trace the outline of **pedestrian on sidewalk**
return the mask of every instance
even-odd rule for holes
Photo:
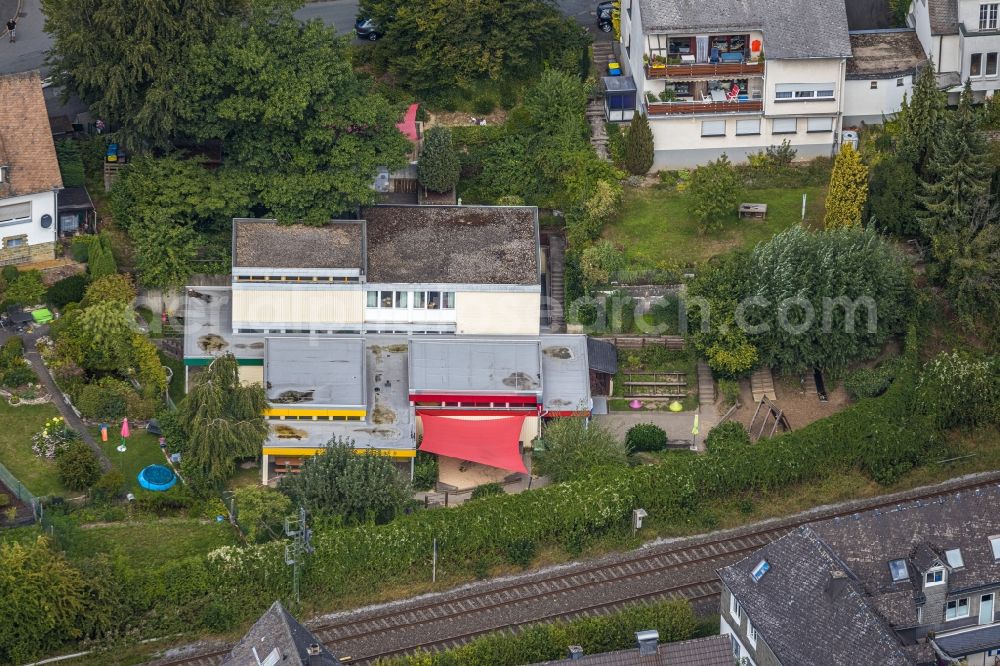
[[[10,43],[15,43],[15,36],[16,20],[12,17],[6,22],[6,26],[9,32],[9,39]]]

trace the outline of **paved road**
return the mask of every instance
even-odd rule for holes
[[[22,16],[18,21],[17,34],[18,38],[16,44],[0,43],[0,74],[40,69],[45,77],[49,72],[44,63],[45,56],[51,45],[51,37],[43,31],[44,18],[40,8],[40,0],[23,0],[21,12]],[[347,34],[353,30],[353,23],[358,11],[358,0],[329,0],[307,4],[294,15],[303,20],[320,19],[326,23],[335,26],[339,34]],[[595,0],[559,0],[557,4],[566,15],[574,18],[583,25],[593,28]],[[13,4],[17,0],[0,0],[0,11]]]

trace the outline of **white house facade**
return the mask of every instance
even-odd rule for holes
[[[621,76],[634,82],[636,110],[647,115],[654,137],[654,168],[691,167],[725,154],[735,161],[787,140],[802,159],[831,154],[838,140],[844,111],[846,69],[851,50],[844,4],[835,0],[808,1],[749,0],[736,4],[719,0],[621,0]],[[605,81],[609,91],[622,85],[609,76]],[[629,120],[627,113],[615,118],[609,110],[610,120]]]
[[[912,0],[907,23],[914,28],[926,55],[933,59],[940,87],[949,93],[949,103],[956,103],[964,82],[969,79],[977,101],[981,101],[991,96],[1000,86],[1000,2],[984,2],[980,0]]]
[[[0,107],[0,266],[54,258],[57,233],[56,216],[58,191],[63,187],[38,72],[0,76],[0,97],[5,101]]]
[[[858,30],[850,33],[852,56],[847,63],[844,102],[844,127],[856,127],[862,124],[880,124],[884,117],[889,117],[898,112],[904,99],[912,96],[913,81],[917,71],[926,64],[927,60],[916,32],[912,29]]]

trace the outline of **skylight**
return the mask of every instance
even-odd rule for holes
[[[954,569],[964,567],[964,563],[960,549],[945,550],[945,557],[949,566]]]
[[[995,535],[990,537],[989,538],[991,543],[993,555],[995,560],[1000,560],[1000,535]]]
[[[908,579],[909,577],[906,561],[902,559],[897,559],[889,562],[889,567],[893,582],[900,582]]]
[[[762,560],[751,572],[751,576],[755,582],[760,580],[769,570],[770,566],[766,560]]]

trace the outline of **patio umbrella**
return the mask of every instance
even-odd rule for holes
[[[126,416],[123,420],[121,428],[121,441],[120,450],[124,451],[126,444],[126,440],[130,435],[129,424]]]

